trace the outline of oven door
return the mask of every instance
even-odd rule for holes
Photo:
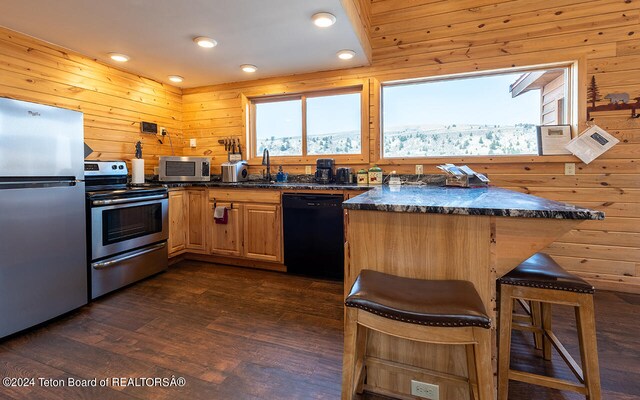
[[[168,199],[164,198],[159,200],[151,200],[100,206],[93,205],[91,209],[91,259],[94,260],[142,247],[168,239]],[[122,198],[114,201],[122,201]]]

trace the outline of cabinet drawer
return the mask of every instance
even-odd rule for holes
[[[209,201],[222,202],[243,202],[280,204],[280,191],[267,189],[263,190],[241,189],[234,189],[230,190],[226,189],[209,189]]]

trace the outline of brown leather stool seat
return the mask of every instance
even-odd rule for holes
[[[483,303],[472,283],[467,281],[451,280],[441,280],[437,281],[405,278],[370,270],[363,270],[356,280],[345,302],[346,307],[356,307],[383,317],[414,324],[447,327],[474,326],[486,328],[490,328],[491,324]]]
[[[573,391],[582,394],[589,400],[601,400],[601,394],[595,326],[595,315],[593,301],[594,287],[583,279],[565,270],[547,254],[537,253],[519,265],[513,270],[498,280],[500,288],[499,347],[498,378],[498,400],[507,400],[509,381],[513,380],[563,390]],[[545,360],[552,360],[552,349],[556,350],[576,377],[578,382],[511,369],[510,364],[511,329],[527,330],[534,333],[536,348],[541,348]],[[552,304],[574,306],[582,367],[576,362],[557,337],[552,330]],[[518,301],[531,316],[526,325],[513,320],[522,315],[513,315],[513,300]]]
[[[592,294],[596,291],[593,286],[581,278],[575,275],[570,273],[564,269],[548,255],[543,253],[537,253],[519,265],[513,270],[498,280],[500,284],[504,284],[533,287],[545,289],[560,290]]]
[[[435,383],[450,374],[439,372],[390,360],[386,360],[367,353],[368,332],[372,331],[406,340],[441,345],[464,345],[466,349],[467,376],[450,376],[451,381],[466,384],[471,398],[477,400],[493,400],[494,396],[491,357],[492,338],[490,328],[491,322],[481,298],[471,282],[454,280],[426,280],[401,277],[370,270],[362,270],[356,279],[345,301],[346,310],[345,317],[342,400],[351,400],[356,393],[361,393],[366,389],[368,368],[389,368],[394,371],[405,370],[405,374],[414,375],[419,371],[422,376],[431,377]],[[400,397],[408,399],[409,392],[396,392]],[[368,390],[376,391],[377,387],[373,384]],[[395,392],[385,392],[386,396]]]

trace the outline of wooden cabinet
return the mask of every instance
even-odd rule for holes
[[[206,229],[205,224],[207,200],[207,194],[205,189],[186,189],[186,217],[185,221],[186,229],[186,249],[202,251],[206,251],[207,247],[206,240]]]
[[[169,195],[169,256],[171,257],[187,252],[193,255],[200,254],[198,259],[216,261],[215,255],[222,262],[255,267],[284,270],[281,192],[277,190],[240,188],[208,188],[194,187],[171,189]],[[215,205],[228,208],[227,224],[216,224],[213,217]],[[345,197],[354,197],[365,191],[344,191]],[[345,213],[345,221],[349,217]]]
[[[173,257],[187,250],[192,251],[206,251],[206,234],[205,223],[207,194],[205,189],[173,189],[169,191],[169,230],[168,249],[169,257]]]
[[[282,222],[279,191],[236,189],[238,190],[209,189],[209,203],[207,214],[208,237],[209,245],[208,249],[211,254],[238,257],[255,260],[282,263]],[[216,205],[228,207],[228,224],[214,224],[213,213]]]
[[[184,251],[186,247],[186,235],[185,224],[186,198],[185,191],[181,189],[169,191],[169,208],[168,212],[169,224],[168,252],[170,257]]]
[[[242,256],[242,213],[241,206],[237,204],[227,203],[216,203],[210,202],[207,213],[206,225],[210,228],[208,229],[209,235],[208,240],[209,244],[208,251],[213,254],[233,256]],[[216,224],[214,220],[214,211],[216,205],[226,207],[228,215],[227,224]]]
[[[282,242],[281,238],[282,222],[279,205],[251,204],[245,204],[243,207],[243,218],[244,256],[248,258],[269,261],[278,262],[282,260]]]
[[[351,190],[349,191],[345,191],[344,195],[344,199],[346,200],[350,199],[359,195],[367,192],[367,190]]]
[[[280,191],[275,190],[255,189],[221,189],[218,188],[209,190],[209,201],[228,202],[255,203],[261,203],[280,204],[281,195]]]
[[[214,256],[219,256],[222,261],[242,265],[284,270],[283,259],[283,243],[281,195],[280,190],[237,188],[208,188],[193,186],[193,187],[169,189],[169,258],[187,252],[194,255],[201,254],[199,259],[215,261]],[[215,205],[227,207],[228,211],[228,224],[216,224],[213,217]],[[364,192],[359,190],[339,192],[347,198],[354,197]],[[345,227],[348,222],[348,216],[345,212]]]

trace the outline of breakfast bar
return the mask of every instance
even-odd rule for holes
[[[435,186],[382,186],[344,202],[345,216],[345,279],[344,290],[346,296],[361,270],[368,269],[403,277],[430,280],[465,280],[471,282],[480,296],[491,319],[495,343],[496,311],[496,280],[585,220],[597,220],[605,218],[603,213],[518,192],[494,187],[458,188]],[[369,331],[366,353],[366,390],[389,395],[406,395],[411,393],[411,380],[416,378],[439,385],[440,399],[469,399],[467,363],[464,346],[447,346],[412,342]],[[492,370],[496,371],[496,348],[494,344]],[[345,355],[350,351],[345,337]]]

